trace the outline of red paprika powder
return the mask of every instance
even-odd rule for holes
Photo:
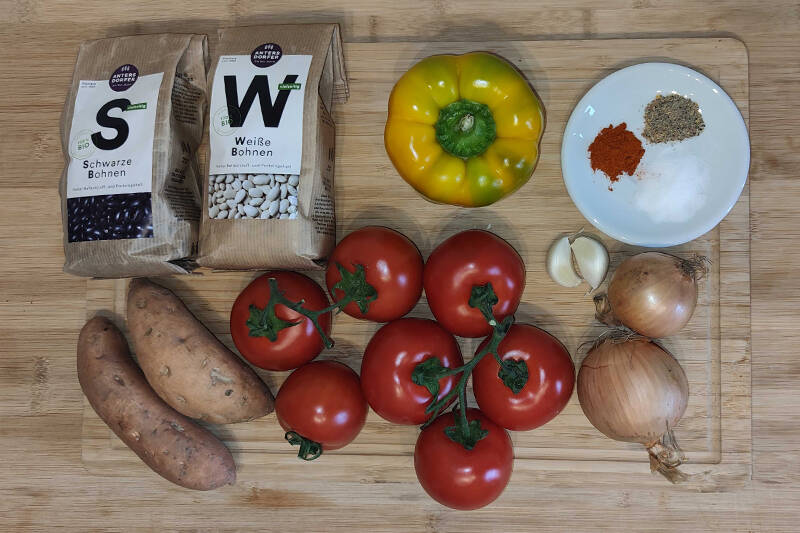
[[[626,122],[615,126],[610,125],[601,130],[589,147],[591,169],[603,171],[613,183],[617,181],[622,173],[633,175],[645,151],[640,140],[626,128]]]

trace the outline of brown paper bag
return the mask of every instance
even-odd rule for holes
[[[187,272],[191,264],[188,260],[196,250],[201,199],[199,171],[196,154],[202,135],[207,99],[205,76],[208,58],[206,37],[198,35],[162,34],[112,38],[85,42],[81,45],[61,121],[62,147],[66,162],[60,185],[65,257],[64,271],[75,275],[111,278],[162,275]]]
[[[305,25],[272,25],[219,30],[219,40],[208,77],[210,97],[209,114],[209,159],[205,181],[198,264],[220,269],[319,269],[335,244],[335,227],[333,181],[335,128],[331,116],[333,103],[347,100],[347,85],[338,24],[309,24]]]

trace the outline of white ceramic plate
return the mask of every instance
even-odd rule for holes
[[[567,124],[562,142],[561,159],[563,177],[568,191],[577,208],[597,229],[618,240],[635,245],[651,247],[666,247],[681,244],[697,238],[715,227],[727,214],[740,196],[748,175],[750,151],[747,128],[739,111],[728,95],[715,83],[705,76],[689,68],[669,63],[643,63],[616,71],[599,82],[582,98],[573,111]],[[657,95],[679,94],[698,103],[706,126],[697,137],[670,144],[650,144],[643,137],[645,107]],[[604,173],[592,171],[587,149],[602,128],[623,123],[642,141],[646,152],[634,176],[621,175],[619,181],[612,184]],[[705,178],[697,181],[697,194],[682,194],[679,199],[691,208],[676,213],[672,210],[653,209],[651,203],[642,200],[659,196],[662,190],[647,182],[649,168],[656,168],[651,162],[666,150],[671,151],[671,158],[688,154],[695,163],[681,168],[704,169]],[[668,201],[669,195],[664,194],[661,199]]]

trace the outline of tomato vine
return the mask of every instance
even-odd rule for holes
[[[469,362],[458,368],[444,368],[438,358],[433,357],[417,365],[412,374],[412,380],[416,385],[426,386],[433,398],[437,398],[439,391],[439,380],[450,375],[461,374],[458,384],[446,396],[433,402],[426,408],[426,412],[432,415],[423,428],[432,423],[455,396],[459,398],[454,410],[456,425],[445,428],[445,432],[448,438],[470,450],[489,433],[482,428],[479,420],[468,421],[466,414],[466,385],[473,369],[486,354],[493,353],[500,366],[498,376],[509,389],[515,394],[522,390],[528,379],[528,370],[525,361],[509,360],[502,360],[498,354],[498,347],[515,321],[512,314],[499,322],[493,314],[493,306],[499,302],[490,282],[472,287],[469,305],[479,310],[492,328],[492,332],[486,345]]]

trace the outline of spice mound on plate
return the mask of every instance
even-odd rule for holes
[[[612,182],[618,181],[621,174],[633,175],[645,151],[641,142],[631,131],[627,130],[627,126],[625,122],[615,126],[611,125],[601,130],[589,147],[590,161],[592,170],[604,172]]]
[[[699,135],[703,131],[705,124],[697,103],[690,99],[676,94],[666,96],[658,95],[646,106],[644,115],[645,125],[643,135],[650,143],[663,143],[682,140]]]

